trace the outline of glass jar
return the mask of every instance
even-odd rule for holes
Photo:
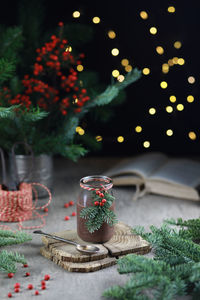
[[[109,240],[113,236],[114,232],[114,225],[111,225],[103,221],[100,228],[91,233],[88,229],[87,224],[88,218],[84,218],[80,216],[81,211],[85,208],[89,207],[93,207],[97,206],[95,211],[98,213],[97,218],[101,212],[102,207],[107,200],[103,198],[110,199],[109,195],[111,195],[112,203],[107,201],[107,208],[109,203],[111,204],[108,209],[114,212],[115,210],[115,203],[114,198],[112,192],[112,188],[113,184],[111,179],[106,176],[97,175],[92,176],[83,177],[80,181],[80,191],[77,203],[77,232],[79,237],[83,240],[88,242],[99,243],[103,243]]]

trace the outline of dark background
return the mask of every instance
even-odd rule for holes
[[[100,134],[103,138],[101,154],[126,155],[153,150],[162,151],[170,154],[191,155],[198,155],[200,151],[200,128],[199,113],[200,109],[199,88],[199,57],[200,43],[199,30],[200,24],[199,11],[200,5],[199,1],[141,1],[59,1],[53,2],[45,1],[45,20],[43,25],[45,30],[53,28],[61,21],[65,23],[73,21],[91,25],[91,19],[95,16],[101,17],[101,23],[95,26],[95,36],[92,47],[85,48],[87,67],[98,70],[101,80],[109,85],[111,81],[111,73],[113,69],[123,70],[120,64],[121,58],[127,58],[133,67],[141,69],[148,66],[152,72],[149,76],[144,76],[126,89],[126,101],[121,105],[115,108],[114,117],[104,124],[100,120],[95,123],[86,120],[85,129],[95,136]],[[8,1],[1,6],[0,16],[2,25],[15,25],[17,21],[16,13],[19,1]],[[161,65],[175,56],[185,58],[185,63],[182,67],[177,65],[171,68],[169,74],[162,74]],[[106,34],[112,28],[117,34],[117,38],[113,40],[108,39]],[[110,56],[110,50],[115,47],[120,50],[120,55],[116,57]],[[165,50],[164,55],[158,55],[154,49],[160,44]],[[142,20],[139,15],[141,10],[147,11],[149,16],[148,20]],[[73,10],[80,10],[81,18],[73,20],[72,15]],[[178,101],[174,105],[169,102],[169,95],[176,95]],[[148,30],[152,26],[158,27],[157,35],[151,35]],[[185,108],[181,113],[175,110],[177,103],[182,103]],[[164,90],[159,87],[162,80],[168,81],[168,88]],[[166,113],[165,108],[168,105],[172,105],[175,111],[171,114]],[[141,134],[135,133],[134,128],[139,124],[144,128]],[[182,47],[178,50],[173,47],[174,42],[178,40],[182,42]],[[153,116],[149,115],[148,111],[150,107],[156,107],[157,113]],[[196,140],[190,140],[187,134],[193,130],[196,134]],[[171,5],[175,6],[176,10],[174,14],[167,13],[167,8]],[[186,100],[188,95],[193,95],[195,99],[194,103],[189,104]],[[168,137],[165,133],[168,128],[173,129],[174,133],[173,137]],[[194,76],[196,80],[194,84],[189,84],[187,80],[188,76]],[[142,143],[147,140],[151,142],[150,148],[145,149]],[[125,138],[124,143],[118,143],[116,138],[121,135]]]

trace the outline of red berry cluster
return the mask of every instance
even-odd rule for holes
[[[74,205],[74,201],[69,201],[69,202],[64,204],[64,207],[67,208],[70,206],[73,206]],[[65,216],[64,218],[66,221],[70,220],[70,217],[69,216]],[[74,210],[71,214],[71,216],[76,216],[76,212]]]
[[[105,205],[103,204],[105,204],[107,200],[104,198],[104,194],[98,190],[96,191],[96,195],[97,195],[101,198],[99,199],[101,200],[97,201],[94,202],[95,206],[101,206],[101,207]]]
[[[57,111],[65,116],[70,112],[77,113],[81,112],[83,106],[90,98],[87,94],[87,90],[83,86],[78,77],[78,72],[76,71],[76,67],[81,64],[85,55],[82,53],[75,57],[72,53],[67,40],[56,36],[57,35],[52,35],[50,41],[46,43],[40,48],[36,49],[37,54],[33,68],[33,74],[30,76],[25,74],[22,84],[24,86],[24,90],[23,94],[18,94],[12,98],[9,90],[4,90],[2,95],[0,95],[0,99],[4,97],[8,104],[14,105],[15,104],[20,104],[28,110],[32,107],[38,106],[46,111],[54,113]],[[61,21],[58,26],[63,27],[63,23]]]
[[[46,288],[46,281],[50,280],[50,276],[51,275],[47,274],[43,276],[45,277],[44,278],[41,282],[41,290],[45,290]],[[14,291],[15,293],[19,293],[20,292],[21,284],[18,282],[14,284]],[[27,285],[27,289],[29,290],[33,290],[34,288],[33,283],[32,285],[31,283]],[[11,292],[10,291],[7,295],[9,299],[10,298],[13,296]],[[11,278],[15,275],[12,273],[8,273],[8,277]],[[35,290],[34,294],[37,295],[39,295],[39,291],[37,290]],[[29,276],[30,276],[30,273],[28,273],[28,275],[27,274],[26,272],[26,276]],[[28,265],[24,265],[24,267],[28,267]]]

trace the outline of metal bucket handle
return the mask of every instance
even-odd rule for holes
[[[16,187],[22,182],[24,181],[27,176],[28,178],[31,174],[33,169],[34,156],[33,151],[29,144],[28,144],[25,142],[16,142],[13,146],[11,150],[11,154],[12,162],[14,166],[13,170],[14,172],[13,176],[15,179],[15,183]],[[17,167],[15,155],[15,149],[17,145],[18,145],[21,144],[25,145],[25,149],[26,147],[30,153],[31,157],[31,162],[30,166],[28,170],[28,176],[25,174],[24,178],[20,179],[22,180],[19,179]]]
[[[1,157],[2,173],[2,186],[3,188],[7,188],[7,176],[6,169],[5,160],[4,153],[1,147],[0,149]]]

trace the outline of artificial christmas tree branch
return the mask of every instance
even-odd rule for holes
[[[14,263],[19,263],[26,264],[26,261],[23,255],[21,255],[18,253],[9,252],[3,249],[0,253],[0,271],[5,272],[10,272],[15,273],[17,269],[16,264]],[[0,230],[0,246],[6,246],[15,244],[19,244],[32,240],[32,236],[28,234],[20,231],[14,232],[7,230]]]
[[[129,280],[127,282],[124,286],[115,286],[105,291],[103,295],[108,298],[126,300],[137,299],[171,300],[178,296],[185,295],[191,295],[195,299],[200,299],[200,286],[199,282],[200,274],[200,245],[194,242],[197,236],[196,233],[200,223],[199,219],[196,219],[184,221],[181,219],[176,220],[167,220],[160,229],[154,226],[150,226],[151,232],[146,233],[142,227],[138,227],[134,229],[134,232],[141,235],[145,239],[151,243],[155,252],[155,255],[153,259],[138,255],[130,254],[118,260],[118,272],[121,274],[130,274]],[[172,228],[165,223],[170,223],[174,225],[179,225],[181,229]]]
[[[86,225],[89,232],[92,233],[97,230],[101,228],[101,227],[104,222],[108,224],[110,226],[112,226],[117,223],[117,218],[114,212],[110,209],[112,205],[115,198],[107,192],[105,191],[104,190],[103,194],[99,192],[100,191],[91,191],[92,199],[92,205],[87,207],[83,208],[80,213],[80,217],[87,220]],[[101,194],[102,196],[103,195],[103,200],[102,198]]]

